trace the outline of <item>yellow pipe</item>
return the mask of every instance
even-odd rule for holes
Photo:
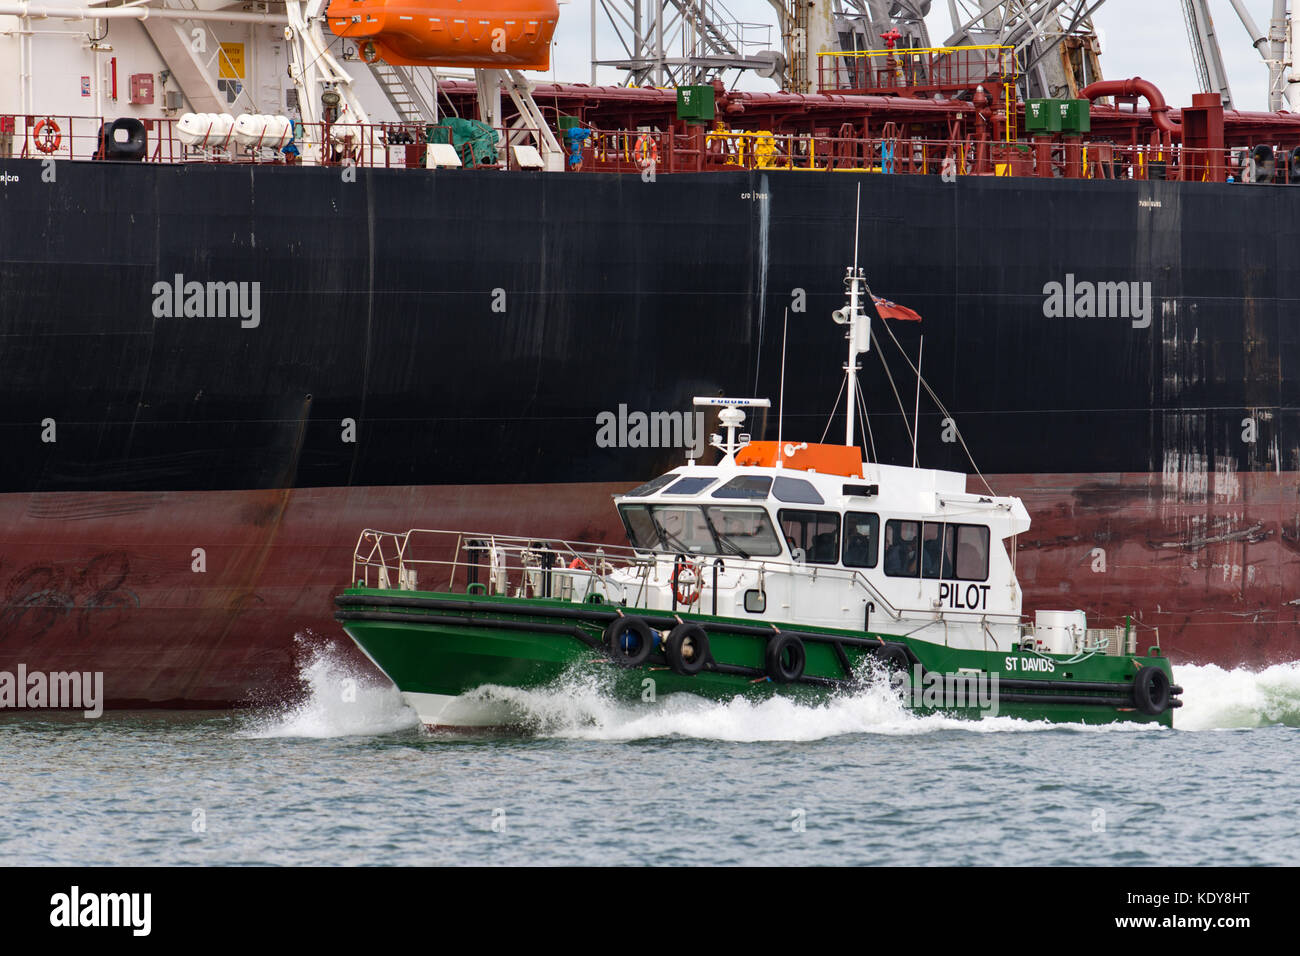
[[[786,167],[791,171],[813,171],[818,172],[822,171],[841,172],[856,172],[881,173],[881,167],[854,167],[832,168],[825,170],[818,170],[795,166]]]

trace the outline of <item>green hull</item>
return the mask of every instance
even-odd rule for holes
[[[708,634],[709,662],[701,673],[689,676],[673,672],[660,646],[641,664],[627,668],[615,662],[603,638],[606,626],[621,613],[611,606],[563,601],[353,588],[336,598],[338,619],[350,636],[404,694],[455,698],[486,685],[530,689],[552,686],[580,668],[594,667],[608,672],[613,693],[628,700],[645,700],[650,686],[655,698],[680,691],[722,700],[780,694],[815,701],[859,684],[876,671],[885,647],[910,658],[910,668],[893,676],[907,706],[920,713],[939,712],[975,719],[993,715],[1035,720],[1087,723],[1132,722],[1171,725],[1178,687],[1161,713],[1143,712],[1133,689],[1140,668],[1158,668],[1173,682],[1169,661],[1152,649],[1148,656],[1096,655],[1075,662],[1065,656],[1007,650],[960,650],[913,637],[789,625],[770,625],[706,615],[624,609],[622,613],[665,631],[679,621],[699,623]],[[777,631],[798,636],[806,654],[803,673],[796,682],[779,682],[768,677],[767,643]],[[941,683],[944,675],[974,674],[984,685]]]

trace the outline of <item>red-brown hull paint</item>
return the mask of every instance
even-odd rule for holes
[[[0,495],[0,671],[103,671],[108,706],[219,707],[267,702],[294,691],[298,658],[312,642],[331,641],[360,666],[369,666],[333,622],[333,596],[348,583],[351,550],[361,529],[448,528],[622,543],[623,533],[609,498],[627,484],[388,487],[231,492]],[[1003,475],[989,478],[998,493],[1022,495],[1035,524],[1017,543],[1017,563],[1027,609],[1083,607],[1093,620],[1113,624],[1131,612],[1160,631],[1160,642],[1173,661],[1256,666],[1300,658],[1300,473],[1215,475]],[[198,548],[203,549],[204,571],[194,570]]]
[[[609,496],[629,485],[377,487],[262,491],[0,495],[0,671],[14,672],[21,662],[30,671],[102,671],[109,706],[221,707],[266,702],[295,691],[298,657],[321,641],[332,642],[360,666],[371,667],[333,620],[333,596],[349,583],[351,553],[362,528],[393,530],[415,526],[497,532],[544,527],[587,540],[625,540]],[[205,571],[193,570],[201,547]]]
[[[1300,472],[1248,473],[1195,469],[1164,474],[1053,475],[1005,475],[989,479],[998,493],[1020,495],[1034,523],[1017,544],[1017,573],[1025,592],[1025,611],[1041,608],[1086,609],[1091,619],[1112,625],[1131,612],[1144,624],[1158,628],[1161,645],[1174,661],[1256,666],[1300,659]]]

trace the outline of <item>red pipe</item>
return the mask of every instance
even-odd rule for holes
[[[1100,97],[1111,96],[1131,97],[1142,96],[1148,101],[1151,120],[1158,129],[1175,137],[1182,137],[1182,127],[1180,123],[1175,123],[1167,114],[1171,111],[1158,88],[1151,82],[1138,77],[1121,80],[1104,80],[1095,82],[1080,90],[1080,97],[1094,100]]]

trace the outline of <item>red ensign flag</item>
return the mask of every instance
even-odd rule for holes
[[[891,318],[909,321],[922,321],[922,317],[914,310],[874,295],[872,297],[878,313],[883,318]]]

